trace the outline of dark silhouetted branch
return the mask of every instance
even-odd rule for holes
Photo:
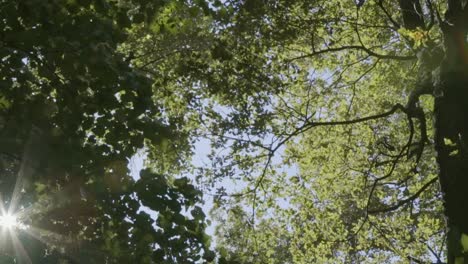
[[[347,45],[349,46],[345,46],[334,48],[329,48],[320,50],[307,54],[295,57],[289,60],[292,61],[307,58],[317,56],[322,54],[341,51],[346,50],[359,50],[363,51],[369,55],[380,59],[384,59],[403,60],[401,61],[408,60],[412,60],[416,58],[415,56],[402,56],[386,54],[381,54],[377,53],[366,47],[357,45]]]
[[[396,210],[402,206],[408,203],[413,201],[419,197],[422,192],[423,192],[434,183],[436,182],[438,178],[436,177],[435,177],[424,185],[424,186],[411,196],[403,200],[401,200],[397,203],[392,206],[378,209],[369,210],[369,214],[373,214],[389,212]]]

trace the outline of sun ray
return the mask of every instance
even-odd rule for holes
[[[30,206],[20,208],[19,210],[15,212],[16,215],[18,219],[23,219],[31,215],[31,212],[35,210],[41,204],[37,203],[36,203],[29,205]]]
[[[67,240],[67,239],[64,235],[44,229],[37,227],[31,226],[26,229],[25,230],[26,233],[31,236],[38,240],[47,245],[52,245],[56,246],[63,245]],[[57,239],[53,239],[49,237],[53,236]]]
[[[23,196],[24,181],[31,177],[35,166],[31,154],[31,145],[33,135],[32,134],[25,145],[15,181],[13,191],[9,198],[4,200],[0,192],[0,249],[7,250],[12,257],[16,255],[16,261],[20,263],[32,263],[27,250],[22,243],[23,235],[28,236],[40,243],[44,245],[62,248],[63,247],[71,249],[71,251],[61,257],[73,259],[76,258],[76,250],[80,250],[81,246],[84,246],[89,254],[98,255],[103,254],[90,244],[84,241],[78,241],[78,238],[72,238],[34,225],[34,214],[39,213],[47,217],[49,211],[53,210],[55,206],[46,206],[40,201],[36,201],[35,203],[25,206],[21,204]],[[54,200],[59,200],[65,195],[69,195],[66,186],[56,192],[52,192],[49,197]],[[73,199],[83,199],[83,195],[79,197],[73,197]],[[69,183],[71,187],[73,183]]]
[[[25,145],[21,161],[20,168],[18,172],[16,180],[11,199],[9,204],[8,213],[11,214],[16,211],[18,204],[21,199],[23,186],[23,178],[29,178],[33,171],[32,160],[31,155],[32,151],[31,151],[33,140],[33,131],[31,131],[29,138]]]
[[[45,244],[46,245],[60,247],[64,246],[73,247],[73,243],[77,243],[77,241],[71,241],[67,236],[48,230],[32,226],[25,230],[25,232],[32,237]],[[78,263],[79,259],[75,255],[66,252],[63,256],[72,260]],[[96,253],[92,250],[89,250],[93,253]],[[54,238],[50,237],[54,235]],[[100,252],[97,249],[96,252]]]
[[[9,230],[9,234],[11,238],[13,246],[15,252],[15,256],[18,258],[17,261],[19,263],[32,264],[32,262],[26,250],[19,239],[18,238],[14,230]]]
[[[8,229],[12,229],[16,228],[19,224],[15,215],[5,214],[4,214],[0,216],[0,227],[6,228]]]

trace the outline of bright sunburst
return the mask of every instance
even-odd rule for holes
[[[0,226],[4,228],[10,229],[14,228],[19,227],[19,223],[17,220],[16,216],[9,214],[5,214],[0,216]]]

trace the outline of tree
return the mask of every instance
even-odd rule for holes
[[[259,250],[284,232],[261,227],[264,221],[271,221],[273,226],[284,226],[293,263],[349,263],[436,262],[461,263],[465,260],[467,228],[466,160],[465,147],[467,106],[466,99],[468,7],[465,1],[421,1],[417,0],[399,1],[260,1],[214,2],[219,29],[215,38],[222,40],[224,55],[218,59],[225,65],[232,65],[220,76],[227,76],[224,86],[244,94],[241,101],[223,114],[213,115],[218,121],[209,128],[216,149],[227,147],[229,152],[214,159],[213,181],[220,175],[241,176],[246,187],[243,191],[230,194],[221,188],[216,195],[217,214],[228,208],[250,207],[251,239],[221,240],[220,249],[230,249],[229,255],[242,255],[245,248]],[[241,62],[254,75],[246,76],[231,66]],[[263,92],[259,94],[245,92],[246,82]],[[244,218],[245,212],[239,212],[231,221],[233,226]],[[221,227],[217,235],[222,237],[235,231]],[[281,171],[281,164],[297,166],[295,170]],[[240,244],[240,240],[251,241],[248,245]],[[265,261],[258,258],[255,263]]]
[[[165,112],[162,102],[153,98],[152,85],[156,81],[131,65],[131,54],[119,51],[119,47],[127,38],[132,25],[152,22],[166,3],[139,1],[50,1],[0,1],[1,25],[0,55],[1,59],[0,120],[1,137],[0,158],[0,184],[2,215],[14,214],[27,229],[13,231],[3,225],[2,236],[9,236],[9,240],[2,239],[2,257],[14,263],[195,263],[210,259],[209,240],[204,231],[206,225],[205,216],[200,207],[201,194],[184,175],[182,164],[190,154],[189,138],[182,123],[169,112]],[[138,180],[131,179],[126,161],[142,147],[165,158],[152,157],[150,168],[142,171]],[[155,212],[156,219],[140,209],[142,205]]]
[[[205,233],[205,216],[199,206],[201,195],[183,174],[197,171],[200,183],[216,189],[214,214],[229,223],[218,228],[220,262],[239,263],[434,262],[463,263],[466,249],[465,182],[465,111],[466,64],[467,4],[463,0],[262,1],[105,1],[101,0],[55,1],[22,0],[0,2],[2,17],[0,103],[2,198],[9,210],[23,209],[21,220],[38,239],[21,232],[15,239],[27,246],[15,250],[26,253],[36,262],[192,263],[212,258]],[[189,165],[194,141],[201,138],[212,139],[211,166],[196,171]],[[128,176],[127,159],[144,147],[151,162],[136,181]],[[218,185],[222,180],[245,187],[239,193]],[[143,205],[158,213],[155,219],[138,209]],[[28,262],[26,255],[19,254],[15,261]]]

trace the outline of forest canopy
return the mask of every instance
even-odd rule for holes
[[[173,0],[155,1],[133,0],[4,0],[0,2],[1,23],[0,58],[0,192],[1,226],[0,261],[7,263],[377,263],[465,263],[468,259],[468,155],[468,45],[468,5],[466,0],[351,0],[307,1],[297,0],[193,1]],[[132,178],[128,161],[144,152],[145,164],[139,176]],[[208,151],[203,164],[192,161],[202,151]],[[211,221],[216,230],[211,238],[204,232]]]

